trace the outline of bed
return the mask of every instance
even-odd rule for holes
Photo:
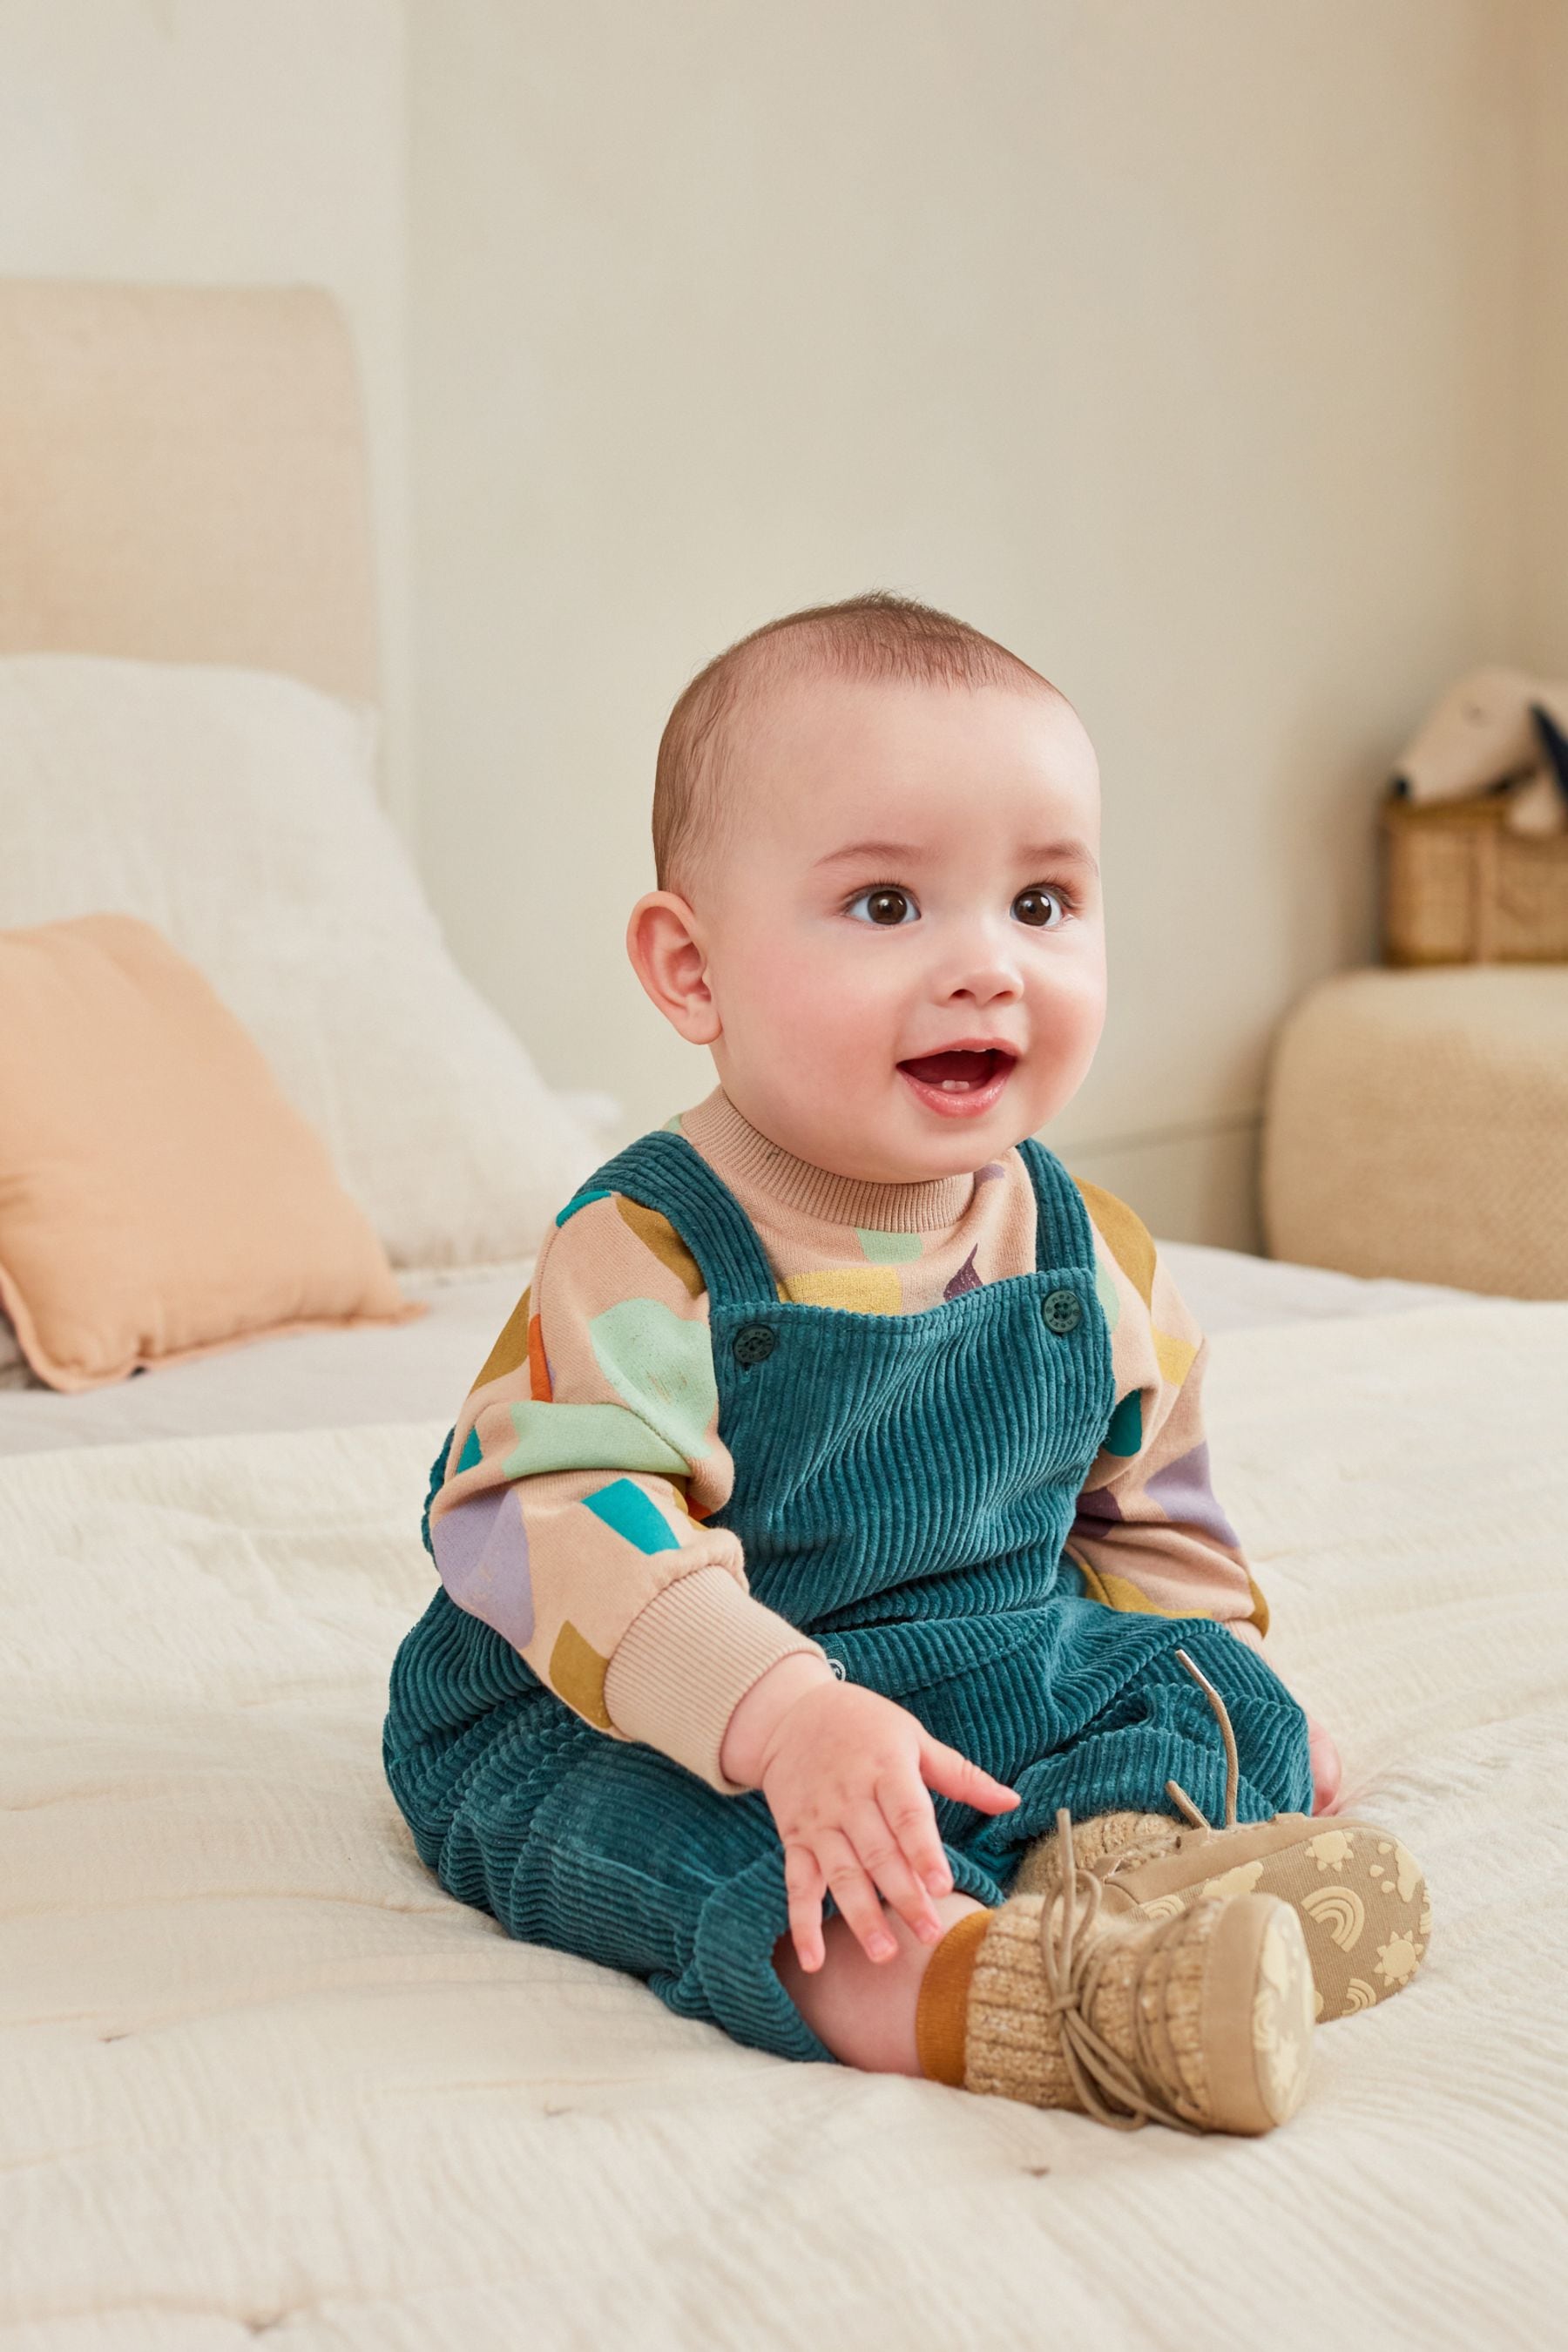
[[[304,2348],[784,2347],[873,2337],[908,2347],[995,2345],[1474,2347],[1554,2339],[1568,2273],[1568,1307],[1481,1299],[1172,1245],[1177,1278],[1214,1339],[1209,1414],[1217,1482],[1273,1601],[1278,1662],[1341,1738],[1350,1803],[1387,1822],[1427,1864],[1436,1919],[1430,1962],[1408,1995],[1321,2033],[1309,2102],[1289,2129],[1261,2144],[1106,2133],[1077,2118],[747,2053],[605,1970],[511,1942],[423,1872],[381,1777],[378,1737],[390,1656],[430,1589],[416,1517],[435,1450],[528,1273],[524,1258],[399,1268],[418,1322],[270,1339],[70,1396],[0,1371],[3,1781],[0,1812],[0,2343],[19,2352],[200,2352],[263,2336]],[[311,574],[334,614],[301,617],[288,534],[248,536],[241,600],[192,592],[189,543],[139,567],[132,512],[110,586],[62,595],[83,564],[38,522],[29,560],[50,594],[0,596],[0,651],[47,642],[293,670],[336,693],[367,690],[369,565],[342,550],[364,528],[342,340],[314,301],[248,297],[243,330],[289,400],[235,420],[222,402],[187,414],[178,456],[208,483],[252,481],[269,413],[306,434],[332,496],[334,560]],[[187,372],[235,333],[234,297],[187,297],[174,313],[89,289],[72,297],[73,335],[138,340],[145,364]]]

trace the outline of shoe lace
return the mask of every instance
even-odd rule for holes
[[[1237,1826],[1239,1770],[1237,1745],[1228,1712],[1218,1691],[1183,1648],[1173,1654],[1204,1691],[1218,1722],[1226,1760],[1224,1829],[1230,1830]],[[1081,1866],[1109,1883],[1164,1850],[1160,1843],[1133,1840],[1114,1853]],[[1189,1826],[1178,1834],[1179,1849],[1215,1834],[1213,1826],[1181,1784],[1171,1778],[1165,1784],[1167,1796]]]
[[[1130,1988],[1136,2058],[1129,2062],[1090,2023],[1090,2013],[1111,1951],[1127,1948],[1120,1936],[1107,1929],[1094,1936],[1103,1895],[1102,1882],[1091,1870],[1079,1870],[1068,1809],[1059,1809],[1056,1816],[1062,1875],[1058,1894],[1041,1907],[1041,1950],[1050,2015],[1058,2019],[1063,2057],[1082,2111],[1111,2128],[1133,2131],[1151,2120],[1189,2133],[1207,2129],[1207,2119],[1181,2087],[1180,2070],[1168,2031],[1162,1985],[1148,1983],[1155,1965],[1190,1923],[1184,1915],[1139,1928],[1139,1955]]]
[[[1173,1654],[1202,1688],[1217,1719],[1225,1748],[1226,1769],[1224,1825],[1226,1830],[1236,1827],[1239,1770],[1237,1745],[1227,1709],[1216,1688],[1184,1649],[1178,1648]],[[1213,1830],[1210,1822],[1186,1792],[1173,1778],[1166,1781],[1166,1792],[1191,1826],[1205,1832]]]

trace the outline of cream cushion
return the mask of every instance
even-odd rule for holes
[[[1568,1298],[1568,966],[1479,967],[1419,971],[1360,970],[1324,983],[1298,1006],[1280,1030],[1270,1073],[1263,1142],[1263,1222],[1271,1255],[1364,1276],[1395,1276],[1526,1298]]]
[[[338,1173],[399,1266],[469,1265],[524,1256],[599,1154],[581,1122],[543,1082],[520,1041],[455,967],[406,854],[375,798],[375,715],[289,677],[254,670],[50,653],[0,659],[0,926],[32,925],[100,910],[140,916],[196,965],[263,1051],[285,1093],[325,1142]]]
[[[408,1321],[425,1310],[404,1302],[374,1231],[338,1182],[321,1141],[282,1095],[262,1055],[201,976],[145,923],[106,914],[0,934],[0,1299],[33,1371],[55,1389],[80,1391],[271,1332]]]

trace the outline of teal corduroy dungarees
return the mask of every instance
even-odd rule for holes
[[[1118,1807],[1170,1811],[1164,1782],[1173,1776],[1213,1818],[1223,1805],[1224,1759],[1205,1699],[1172,1654],[1184,1645],[1226,1698],[1239,1747],[1239,1818],[1311,1806],[1306,1723],[1295,1701],[1256,1653],[1209,1620],[1115,1612],[1089,1598],[1062,1547],[1114,1408],[1110,1334],[1096,1292],[1093,1236],[1079,1191],[1053,1154],[1022,1144],[1037,1202],[1037,1267],[901,1318],[782,1302],[754,1228],[724,1182],[682,1138],[660,1130],[611,1160],[586,1190],[620,1192],[667,1216],[695,1258],[708,1288],[721,1436],[736,1465],[733,1496],[711,1521],[741,1538],[752,1592],[816,1638],[848,1677],[907,1706],[931,1732],[1020,1791],[1021,1807],[997,1821],[938,1796],[935,1809],[957,1887],[993,1906],[1005,1895],[1026,1843],[1051,1827],[1058,1805],[1080,1819]],[[644,1978],[677,2013],[714,2021],[738,2040],[797,2059],[830,2056],[791,2003],[771,1961],[787,1921],[783,1851],[763,1795],[724,1796],[647,1746],[611,1739],[564,1706],[505,1639],[439,1592],[400,1647],[384,1739],[387,1776],[423,1858],[457,1897],[491,1912],[514,1937],[574,1952]]]

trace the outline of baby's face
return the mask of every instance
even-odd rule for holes
[[[710,1045],[725,1092],[759,1131],[800,1158],[848,1177],[909,1182],[973,1170],[1047,1122],[1073,1095],[1088,1069],[1104,1024],[1106,977],[1099,872],[1099,778],[1093,749],[1071,708],[1052,698],[995,688],[811,680],[769,697],[749,738],[732,828],[692,898],[718,1031]]]

